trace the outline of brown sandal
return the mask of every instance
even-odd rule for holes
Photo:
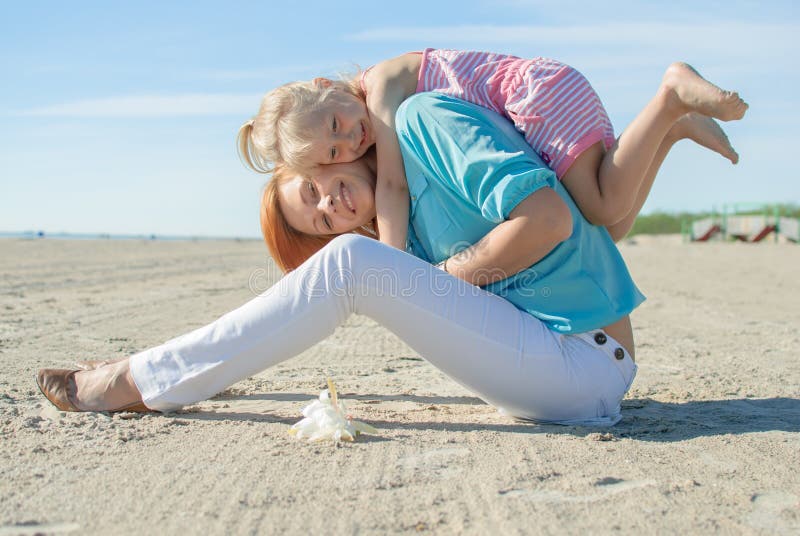
[[[76,412],[86,411],[75,406],[68,396],[68,385],[74,375],[79,370],[63,369],[40,369],[36,377],[37,385],[44,396],[55,406],[61,411]],[[146,407],[143,402],[137,401],[132,404],[116,409],[104,411],[111,412],[134,412],[147,413],[155,411]]]
[[[42,369],[38,371],[36,379],[38,387],[44,396],[61,411],[68,411],[72,412],[81,411],[69,400],[67,386],[77,370],[61,369]]]

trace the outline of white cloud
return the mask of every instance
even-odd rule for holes
[[[17,111],[12,115],[34,117],[119,118],[149,118],[189,116],[250,115],[256,109],[262,95],[212,94],[182,94],[178,95],[154,95],[120,96],[75,101]]]
[[[222,81],[258,80],[269,79],[284,73],[276,69],[252,70],[230,70],[220,69],[206,71],[199,73],[198,78]]]
[[[251,80],[262,80],[287,79],[298,78],[296,79],[311,78],[318,75],[318,73],[325,73],[330,71],[331,66],[326,64],[318,63],[310,63],[306,64],[297,64],[251,69],[220,69],[204,71],[199,74],[199,77],[214,80],[230,81]]]
[[[538,43],[554,46],[567,46],[574,45],[595,47],[613,45],[637,47],[648,46],[698,45],[706,49],[728,50],[732,47],[739,49],[748,49],[755,46],[762,49],[767,45],[779,48],[797,49],[797,36],[800,31],[800,24],[795,22],[785,23],[760,23],[716,21],[712,23],[675,23],[627,22],[564,26],[506,25],[472,25],[417,27],[389,27],[366,30],[344,36],[345,40],[363,42],[419,41],[426,42],[531,44]]]

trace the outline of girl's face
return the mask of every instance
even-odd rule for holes
[[[325,235],[340,234],[352,231],[372,221],[376,214],[374,198],[375,173],[363,158],[354,162],[323,166],[318,166],[310,177],[299,175],[278,187],[278,198],[280,207],[289,225],[296,230],[311,235]]]
[[[375,143],[374,134],[366,105],[361,99],[341,89],[335,89],[333,93],[320,109],[313,113],[310,119],[314,129],[314,134],[311,140],[311,158],[314,163],[323,165],[336,163],[353,162],[359,158]]]

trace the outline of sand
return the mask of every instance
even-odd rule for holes
[[[610,429],[531,425],[504,417],[428,364],[390,333],[367,318],[354,316],[330,338],[295,358],[237,384],[215,398],[170,415],[59,413],[38,393],[33,376],[39,367],[63,367],[80,358],[120,358],[208,322],[245,301],[279,274],[258,241],[159,242],[0,239],[0,534],[126,534],[144,532],[172,534],[396,534],[667,533],[798,534],[800,527],[800,246],[785,244],[683,244],[675,237],[644,237],[620,246],[636,280],[649,299],[634,315],[640,372],[624,403],[624,420]],[[286,433],[304,406],[324,388],[326,373],[334,378],[354,417],[380,428],[379,437],[363,436],[355,444],[306,444]]]

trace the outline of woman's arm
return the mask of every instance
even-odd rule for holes
[[[435,94],[419,94],[404,102],[397,115],[398,132],[405,156],[425,174],[428,182],[448,189],[474,208],[474,213],[462,213],[462,217],[484,219],[496,225],[470,247],[450,257],[445,264],[448,272],[473,284],[486,285],[509,277],[538,262],[572,234],[573,223],[570,207],[554,189],[556,182],[555,174],[531,151],[522,137],[507,120],[490,111],[454,98]]]
[[[482,286],[507,278],[534,264],[543,258],[560,243],[568,238],[572,232],[572,220],[570,210],[556,192],[547,186],[534,192],[518,204],[512,211],[507,220],[499,224],[476,243],[448,259],[444,265],[447,272],[475,285]]]

